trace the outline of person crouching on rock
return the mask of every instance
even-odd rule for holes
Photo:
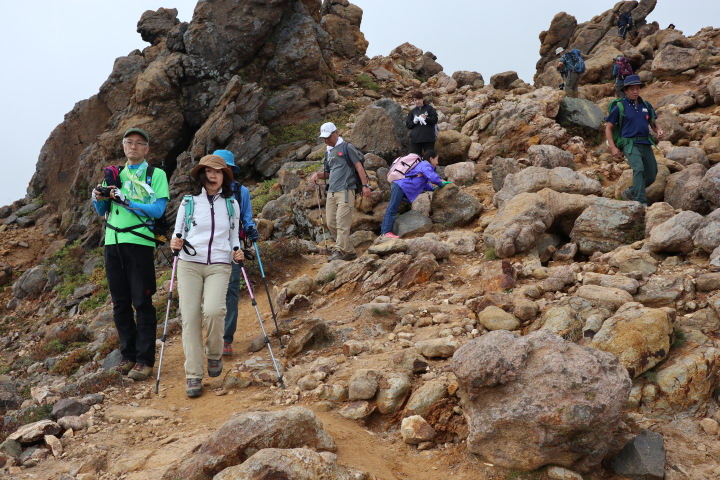
[[[204,358],[207,357],[207,370],[210,377],[219,377],[223,368],[222,362],[224,321],[226,310],[225,299],[231,272],[231,262],[241,262],[244,258],[239,242],[240,208],[233,196],[231,185],[234,176],[224,159],[216,155],[207,155],[191,170],[191,176],[197,181],[192,195],[185,195],[178,210],[171,246],[173,250],[181,250],[177,267],[179,304],[182,321],[182,338],[185,357],[186,392],[189,397],[201,396]],[[207,336],[203,346],[202,336],[203,318]]]
[[[452,182],[443,181],[435,171],[439,161],[439,155],[433,150],[429,150],[424,153],[423,160],[419,164],[407,172],[406,177],[391,182],[391,197],[384,216],[381,227],[381,236],[393,238],[400,238],[392,232],[392,230],[399,208],[404,199],[412,203],[423,191],[431,191]]]

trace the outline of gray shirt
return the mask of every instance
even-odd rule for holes
[[[345,157],[345,150],[353,165],[362,160],[362,157],[358,150],[350,143],[344,142],[329,150],[325,163],[325,170],[330,172],[328,192],[337,192],[347,190],[353,190],[357,187],[355,175],[355,168],[350,166]]]

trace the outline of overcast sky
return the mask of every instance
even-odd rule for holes
[[[136,31],[137,22],[144,10],[161,8],[178,8],[180,21],[190,21],[196,0],[126,0],[122,2],[98,0],[37,0],[30,2],[4,2],[3,17],[12,21],[4,22],[0,33],[4,62],[0,83],[0,140],[4,148],[0,160],[4,174],[0,176],[0,206],[24,197],[41,148],[50,133],[77,102],[94,95],[111,71],[114,59],[146,46]],[[440,1],[436,0],[354,0],[364,11],[362,30],[369,42],[368,56],[386,55],[396,46],[408,41],[425,51],[433,52],[448,75],[459,69],[481,72],[487,82],[494,73],[515,69],[525,81],[531,82],[539,48],[538,33],[548,28],[556,12],[567,11],[582,23],[612,7],[615,3],[598,0],[516,0],[512,3],[477,0]],[[688,36],[720,18],[720,2],[708,0],[658,0],[658,6],[648,19],[657,21],[663,28],[672,22]]]

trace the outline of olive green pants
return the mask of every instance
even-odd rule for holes
[[[657,175],[657,163],[652,149],[652,145],[642,144],[635,142],[631,142],[624,147],[623,151],[633,172],[632,185],[630,189],[633,199],[646,205],[649,203],[646,194],[646,188],[653,184]]]

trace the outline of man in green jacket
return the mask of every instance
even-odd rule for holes
[[[98,214],[105,215],[107,220],[104,251],[106,275],[113,304],[113,317],[118,333],[122,360],[115,370],[136,380],[144,380],[150,376],[155,360],[156,310],[152,303],[152,296],[156,290],[154,262],[154,250],[156,243],[150,225],[163,215],[169,195],[167,176],[163,170],[147,165],[146,156],[149,151],[150,136],[144,129],[132,128],[125,132],[122,143],[127,160],[124,167],[107,167],[104,172],[106,180],[93,190],[93,204]]]

